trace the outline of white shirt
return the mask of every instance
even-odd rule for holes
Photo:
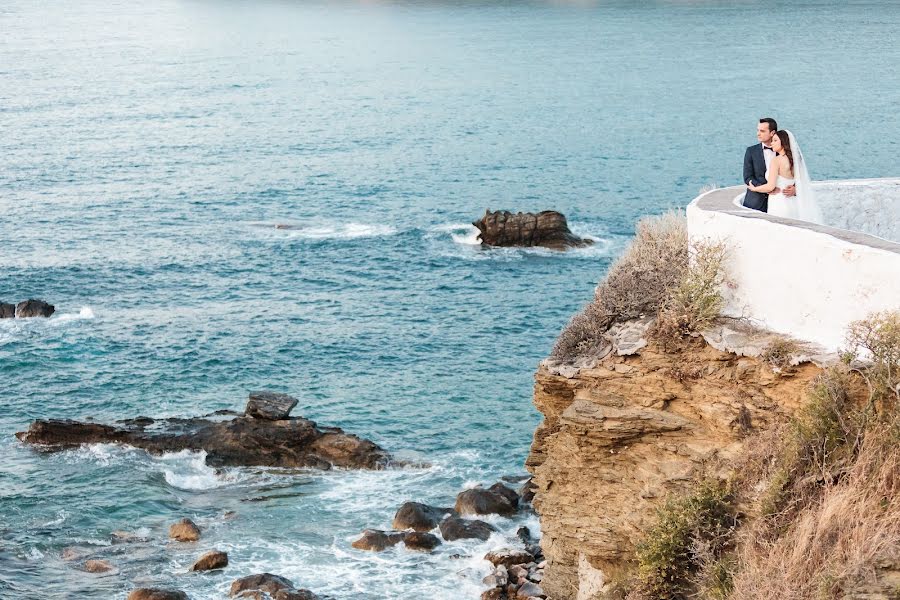
[[[763,151],[766,168],[766,173],[768,173],[770,166],[772,160],[776,155],[775,151],[770,148],[768,151],[763,144]]]

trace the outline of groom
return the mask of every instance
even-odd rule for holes
[[[766,175],[772,159],[777,155],[771,146],[772,139],[778,129],[776,121],[771,118],[761,118],[757,128],[757,139],[761,142],[747,148],[744,159],[743,172],[743,178],[745,185],[759,185],[767,181]],[[750,191],[748,188],[743,203],[745,207],[767,212],[768,206],[768,194]],[[776,194],[782,190],[787,197],[795,197],[795,187],[791,185],[783,190],[776,189],[771,193]]]

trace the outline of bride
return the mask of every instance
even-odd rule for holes
[[[769,193],[777,189],[778,193],[768,195],[768,214],[775,216],[788,218],[822,224],[821,212],[814,198],[811,183],[804,159],[796,140],[789,130],[780,130],[773,136],[771,144],[777,156],[771,161],[767,175],[767,182],[758,186],[748,185],[749,189],[754,192]],[[794,197],[786,197],[781,191],[791,185],[795,185],[796,193]]]

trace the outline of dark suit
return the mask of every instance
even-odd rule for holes
[[[766,166],[762,143],[747,147],[744,158],[743,171],[743,180],[745,184],[759,185],[766,182]],[[768,194],[750,191],[748,188],[743,203],[745,207],[767,212],[768,202]]]

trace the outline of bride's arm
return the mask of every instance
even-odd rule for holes
[[[777,181],[778,165],[781,158],[779,155],[772,160],[767,175],[767,179],[766,183],[755,186],[751,184],[747,184],[749,189],[754,192],[769,193],[776,189],[777,185]]]

